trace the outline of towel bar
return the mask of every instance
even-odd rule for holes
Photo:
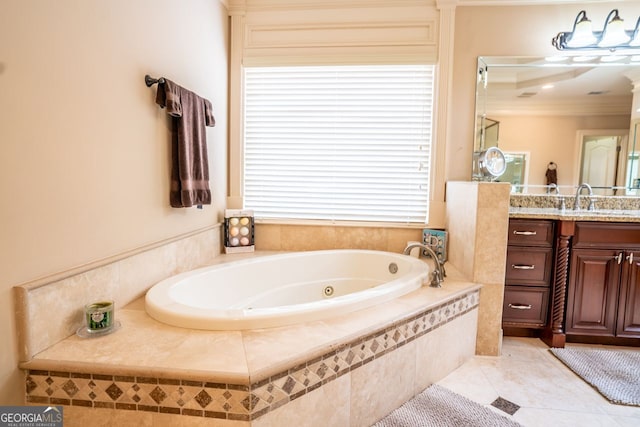
[[[145,83],[147,87],[151,87],[152,85],[157,83],[162,84],[166,83],[165,82],[165,80],[162,76],[158,79],[152,78],[149,74],[145,75]]]

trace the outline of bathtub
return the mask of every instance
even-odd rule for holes
[[[204,267],[174,276],[157,283],[145,295],[145,308],[147,313],[160,322],[179,327],[209,330],[239,330],[275,327],[328,318],[364,308],[395,298],[417,289],[427,282],[430,264],[409,256],[387,252],[364,250],[327,250],[322,251],[298,252],[259,256]]]

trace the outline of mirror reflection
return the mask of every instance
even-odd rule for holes
[[[640,58],[609,55],[605,56],[566,56],[550,58],[518,57],[479,57],[477,73],[475,156],[491,147],[499,147],[504,153],[506,170],[496,181],[511,182],[514,193],[550,193],[573,194],[580,183],[588,182],[596,195],[640,195],[640,179],[638,161],[640,148],[636,147],[636,128],[640,122],[640,93],[634,96],[634,82],[640,87]]]

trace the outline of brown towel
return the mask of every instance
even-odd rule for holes
[[[557,185],[557,166],[555,163],[551,162],[548,166],[547,170],[545,174],[546,180],[546,185],[555,184]]]
[[[172,207],[189,207],[196,205],[211,204],[211,193],[209,187],[208,159],[205,126],[215,126],[211,102],[165,78],[165,83],[158,85],[156,103],[162,107],[167,109],[167,113],[172,117],[172,165],[170,195],[170,203]]]

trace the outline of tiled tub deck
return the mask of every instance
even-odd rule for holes
[[[65,405],[65,426],[84,425],[167,425],[256,426],[305,425],[368,426],[432,383],[446,376],[474,354],[480,286],[461,280],[454,269],[448,267],[449,276],[442,289],[424,288],[392,301],[332,319],[279,328],[245,331],[201,331],[172,327],[153,320],[145,313],[143,300],[139,299],[117,311],[116,318],[123,327],[111,335],[89,339],[72,336],[39,353],[20,366],[26,371],[26,402],[41,405]]]

